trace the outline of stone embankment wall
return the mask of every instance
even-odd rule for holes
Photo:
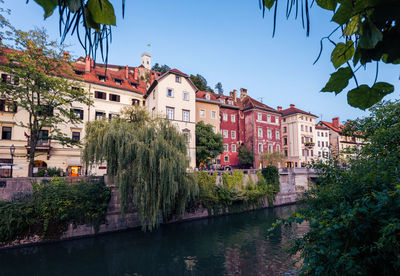
[[[276,196],[273,206],[268,206],[267,200],[263,207],[270,207],[296,203],[299,196],[308,186],[308,184],[315,176],[311,171],[304,169],[296,170],[292,169],[288,171],[280,170],[280,192]],[[141,225],[137,213],[127,213],[122,217],[119,198],[119,192],[117,188],[113,186],[112,180],[105,177],[105,183],[112,188],[111,198],[109,203],[108,210],[106,217],[105,224],[100,225],[99,233],[102,233],[125,230],[140,227]],[[32,192],[32,187],[31,183],[32,179],[28,178],[16,178],[12,179],[4,179],[0,181],[5,181],[0,188],[0,200],[11,200],[16,193],[26,193]],[[68,226],[68,230],[61,236],[61,240],[94,235],[96,234],[92,226],[81,225],[73,225],[72,223]],[[176,216],[167,223],[203,218],[209,216],[207,209],[199,208],[194,212],[186,213],[181,216]],[[21,241],[17,241],[6,247],[11,247],[41,242],[37,236],[29,239]],[[79,182],[82,179],[76,178],[67,178],[71,184]],[[256,181],[256,173],[249,171],[253,180]],[[51,178],[35,178],[36,181],[48,180]]]

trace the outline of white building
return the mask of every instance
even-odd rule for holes
[[[190,162],[190,167],[195,168],[196,164],[196,149],[195,134],[196,112],[196,93],[197,89],[187,75],[176,69],[174,69],[169,71],[154,81],[145,95],[145,104],[149,111],[153,116],[160,115],[165,116],[183,133],[187,135],[188,139],[188,151]]]
[[[315,153],[317,156],[317,160],[321,161],[325,161],[329,159],[330,155],[329,128],[325,126],[317,125],[316,124],[315,131]]]

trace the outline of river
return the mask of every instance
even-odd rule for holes
[[[287,255],[285,250],[294,236],[300,235],[307,231],[307,226],[294,226],[290,229],[284,228],[276,230],[272,238],[266,239],[267,230],[275,219],[281,216],[286,216],[295,210],[296,206],[285,206],[272,209],[267,209],[238,214],[165,225],[151,232],[144,233],[138,229],[129,231],[96,236],[89,238],[45,244],[17,249],[0,250],[0,275],[124,275],[235,275],[295,275],[291,257]]]

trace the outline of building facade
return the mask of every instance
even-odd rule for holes
[[[217,99],[217,97],[214,93],[207,91],[196,91],[196,123],[203,121],[205,124],[209,124],[213,126],[214,133],[220,133],[220,106],[219,108],[220,103]]]
[[[310,164],[315,158],[315,121],[318,117],[310,113],[297,108],[292,103],[289,108],[283,110],[282,107],[278,107],[278,111],[282,114],[282,132],[283,152],[286,158],[285,163],[285,167],[298,167],[305,166],[305,164]]]
[[[329,128],[325,126],[322,126],[317,124],[315,127],[315,146],[314,148],[316,157],[318,161],[324,162],[328,160],[330,158],[331,154],[331,150],[330,143],[329,138],[330,140],[329,133]]]
[[[187,75],[176,69],[172,69],[154,81],[144,96],[145,100],[145,104],[152,116],[160,115],[168,118],[181,132],[187,136],[188,142],[188,153],[190,161],[190,167],[194,169],[196,166],[196,142],[195,135],[196,113],[196,93],[197,89]]]

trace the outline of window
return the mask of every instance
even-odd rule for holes
[[[189,93],[187,92],[183,92],[183,100],[188,101],[189,101]]]
[[[72,140],[76,141],[80,141],[80,132],[72,132]]]
[[[236,139],[236,131],[231,131],[231,139]]]
[[[311,151],[311,155],[309,156],[314,156],[313,151],[312,149]]]
[[[329,143],[330,142],[326,141],[326,147],[329,147]]]
[[[114,113],[109,113],[109,120],[110,120],[116,117],[119,117],[119,115]]]
[[[304,144],[304,137],[301,137],[301,143]]]
[[[261,138],[263,137],[263,131],[261,127],[258,127],[258,137]]]
[[[257,120],[260,120],[261,122],[262,118],[262,114],[261,113],[257,113]]]
[[[116,102],[120,102],[120,96],[115,94],[109,94],[109,100],[112,101]]]
[[[190,131],[185,129],[184,131],[183,129],[183,134],[185,135],[187,143],[190,143]]]
[[[271,122],[271,116],[269,115],[267,115],[267,122]]]
[[[3,126],[2,129],[2,139],[5,140],[11,140],[12,132],[12,128],[10,127]]]
[[[320,132],[318,130],[317,132],[317,136],[319,137],[320,136]]]
[[[211,118],[215,118],[216,117],[216,113],[217,112],[213,111],[211,113]]]
[[[228,152],[229,151],[228,146],[228,144],[224,144],[223,146],[224,150],[224,152]]]
[[[122,80],[120,79],[115,79],[115,83],[118,85],[122,85]]]
[[[305,126],[301,125],[301,131],[304,131],[304,127]]]
[[[307,133],[308,129],[308,126],[305,126],[305,130]]]
[[[271,153],[273,152],[273,146],[274,145],[270,144],[268,146],[268,152]]]
[[[223,138],[228,138],[228,130],[223,130]]]
[[[288,155],[288,150],[284,150],[284,153],[287,158]]]
[[[324,147],[324,141],[322,141],[322,147]]]
[[[279,140],[280,140],[280,131],[277,130],[276,133],[276,139]]]
[[[279,117],[277,116],[275,116],[275,123],[277,123],[278,125],[279,121]]]
[[[226,121],[227,121],[227,114],[225,113],[223,113],[223,120]]]
[[[276,151],[279,152],[281,151],[280,145],[278,143],[276,146]]]
[[[174,120],[174,108],[168,107],[167,106],[166,111],[167,119],[172,120]]]
[[[140,105],[140,101],[136,99],[132,99],[132,105],[136,106]]]
[[[321,157],[321,151],[318,151],[318,157]]]
[[[152,118],[155,118],[155,114],[156,116],[155,111],[155,107],[153,107],[152,110]]]
[[[207,100],[210,100],[210,95],[208,94],[206,94],[205,97]]]
[[[283,118],[283,122],[286,122],[286,118]]]
[[[82,120],[84,119],[84,111],[80,109],[73,109],[73,111],[75,115],[76,116]]]
[[[328,133],[326,131],[325,136],[326,137],[328,137]]]
[[[312,127],[310,125],[309,130],[311,133],[312,131]]]
[[[156,91],[154,89],[153,94],[153,99],[157,98],[156,97]]]
[[[317,142],[319,148],[321,145],[320,141]]]
[[[283,127],[283,133],[287,133],[287,127]]]
[[[231,122],[235,122],[236,120],[236,116],[235,115],[231,115]]]
[[[287,138],[285,138],[287,137],[283,138],[283,144],[286,145],[287,145]]]
[[[100,99],[106,100],[106,93],[98,91],[95,91],[95,98]]]
[[[175,79],[176,83],[181,83],[181,77],[180,76],[176,76]]]
[[[106,77],[102,75],[98,75],[98,77],[99,81],[104,82],[105,82],[106,78]]]
[[[76,75],[82,75],[85,73],[83,71],[75,70],[74,71]]]
[[[15,113],[17,112],[17,104],[14,102],[10,102],[5,100],[1,100],[0,98],[0,111],[6,112],[10,112]]]
[[[39,139],[37,145],[39,146],[48,144],[49,135],[49,131],[47,130],[41,130],[39,133]]]
[[[183,120],[183,121],[188,122],[190,121],[190,111],[188,110],[183,110],[182,116]]]
[[[263,145],[264,144],[260,143],[258,145],[258,152],[261,153],[263,152]]]
[[[231,150],[232,152],[236,152],[236,144],[232,144],[231,146]]]
[[[205,115],[205,111],[204,110],[200,110],[200,117],[203,118],[204,118]]]
[[[229,156],[225,155],[227,156],[224,156],[224,162],[229,162]]]
[[[232,100],[228,100],[228,103],[229,105],[233,105],[233,101]]]
[[[105,117],[106,114],[105,113],[100,111],[96,111],[95,114],[95,118],[96,120],[100,120]]]
[[[213,128],[213,132],[216,133],[216,127],[215,126],[211,127]]]
[[[167,97],[173,97],[173,90],[171,89],[167,89]]]
[[[267,129],[267,137],[268,139],[272,139],[272,133],[271,129]]]

